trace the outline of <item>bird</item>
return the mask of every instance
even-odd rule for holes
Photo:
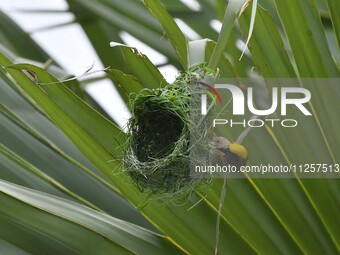
[[[211,149],[209,153],[210,157],[212,163],[222,166],[235,166],[238,171],[242,165],[243,166],[246,165],[249,156],[247,149],[243,145],[235,143],[230,142],[227,138],[219,136],[220,137],[213,137],[211,142],[209,144]]]

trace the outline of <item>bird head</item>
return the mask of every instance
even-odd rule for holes
[[[238,164],[245,165],[248,159],[248,152],[245,147],[239,144],[231,144],[226,147],[222,147],[216,148],[218,150],[224,153],[226,156],[229,163],[229,164],[236,165],[240,165]]]
[[[210,144],[211,148],[211,152],[212,158],[215,163],[226,165],[227,164],[234,165],[239,167],[240,166],[245,165],[248,159],[248,151],[243,145],[232,143],[230,141],[223,137],[215,137]]]

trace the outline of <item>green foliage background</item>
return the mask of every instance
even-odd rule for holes
[[[0,29],[0,65],[0,121],[0,252],[4,254],[214,254],[216,214],[222,184],[222,180],[215,180],[205,199],[190,210],[203,196],[198,192],[192,195],[187,203],[180,205],[155,202],[139,210],[135,209],[141,201],[141,195],[126,175],[121,173],[121,146],[125,141],[125,135],[83,89],[92,82],[75,80],[56,85],[57,79],[62,80],[70,76],[55,65],[46,70],[40,68],[49,57],[34,41],[3,13],[0,13],[1,24]],[[118,1],[110,0],[68,0],[69,9],[76,17],[74,21],[81,25],[105,66],[112,67],[107,72],[124,100],[128,102],[128,95],[144,88],[156,88],[166,83],[156,67],[143,55],[128,47],[108,48],[108,41],[123,42],[118,32],[126,31],[167,57],[168,62],[183,70],[198,59],[207,61],[211,67],[218,67],[223,77],[249,77],[255,73],[268,78],[306,77],[313,78],[335,78],[339,77],[340,5],[339,0],[259,0],[253,33],[249,45],[250,53],[238,61],[242,51],[235,46],[238,40],[245,41],[248,34],[251,14],[251,4],[238,12],[244,1],[231,0],[225,18],[226,1],[199,0],[201,10],[192,10],[177,0],[159,2],[146,0],[142,3],[135,0]],[[338,254],[340,250],[340,179],[232,179],[228,185],[228,193],[222,213],[219,254]],[[306,161],[325,159],[335,163],[340,163],[340,133],[336,131],[339,124],[339,84],[328,87],[314,87],[312,93],[318,96],[318,104],[308,106],[313,110],[314,124],[298,128],[291,132],[267,128],[250,134],[245,144],[251,155],[250,163],[269,162],[273,164],[285,164],[299,160],[302,152]],[[171,17],[180,18],[207,41],[188,42]],[[208,24],[213,19],[225,21],[220,38]],[[234,129],[226,132],[225,136],[235,139],[241,130]],[[14,64],[19,56],[37,64]],[[217,47],[224,51],[224,56],[216,53],[214,41],[218,41]],[[35,79],[42,85],[36,86]]]

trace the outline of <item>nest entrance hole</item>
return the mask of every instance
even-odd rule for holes
[[[136,112],[137,120],[136,118],[137,125],[134,134],[136,145],[136,155],[139,161],[144,162],[148,162],[153,160],[162,158],[170,154],[176,146],[176,143],[182,134],[183,126],[183,121],[176,113],[154,102],[147,103]]]

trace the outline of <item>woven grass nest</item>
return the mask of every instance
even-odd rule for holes
[[[140,191],[147,194],[170,199],[178,197],[177,195],[185,196],[197,189],[202,182],[207,183],[207,179],[197,178],[193,178],[190,174],[190,164],[192,160],[202,160],[201,164],[207,164],[204,157],[193,157],[192,150],[193,145],[190,141],[200,141],[200,144],[207,145],[211,128],[207,122],[204,122],[198,127],[194,116],[201,118],[201,115],[193,112],[193,108],[200,110],[200,105],[197,108],[194,104],[200,104],[200,95],[203,90],[197,86],[192,86],[197,84],[197,77],[189,73],[185,73],[178,77],[174,83],[162,88],[150,90],[144,90],[131,101],[131,106],[132,116],[129,121],[128,126],[128,136],[127,145],[123,161],[125,170],[130,176]]]

